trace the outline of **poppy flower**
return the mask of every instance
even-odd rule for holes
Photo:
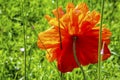
[[[49,29],[43,32],[40,32],[38,36],[38,41],[37,43],[39,48],[44,49],[45,49],[50,53],[47,53],[46,58],[51,62],[55,60],[57,61],[57,65],[59,70],[63,73],[72,71],[73,69],[78,67],[78,66],[74,58],[73,49],[73,45],[74,37],[76,37],[76,43],[75,41],[76,47],[76,55],[78,59],[78,60],[82,66],[85,66],[90,64],[94,64],[98,62],[98,46],[99,32],[100,28],[98,22],[99,24],[100,17],[100,13],[96,12],[95,10],[91,11],[90,11],[85,3],[81,3],[79,4],[75,7],[73,3],[68,3],[68,5],[66,7],[66,11],[65,13],[61,7],[58,7],[58,9],[53,10],[53,14],[55,15],[55,18],[53,18],[48,15],[45,16],[51,26]],[[102,31],[102,43],[104,46],[102,47],[101,45],[102,51],[102,60],[105,60],[109,58],[111,54],[108,48],[108,44],[110,43],[110,39],[111,33],[108,29],[103,26]],[[59,27],[60,29],[61,35],[62,49],[60,48],[60,44]],[[59,17],[59,22],[58,20]]]

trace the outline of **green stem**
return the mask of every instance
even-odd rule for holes
[[[64,74],[62,73],[60,73],[60,78],[61,76],[60,80],[64,80]]]
[[[70,1],[73,3],[74,3],[74,0]]]
[[[25,77],[25,80],[26,80],[26,73],[27,75],[26,68],[26,34],[25,30],[26,32],[26,27],[24,25],[23,29],[24,27],[24,51],[25,49],[24,54],[24,64],[25,70],[24,68],[25,72],[25,76],[24,74]]]
[[[76,41],[77,37],[73,37],[73,50],[74,58],[77,64],[81,70],[84,78],[84,80],[86,80],[86,77],[83,69],[79,61],[78,60],[76,53]]]
[[[21,15],[23,23],[23,28],[24,40],[24,74],[25,80],[27,80],[26,74],[27,76],[26,65],[26,25],[25,27],[26,21],[24,21],[24,2],[26,1],[22,0],[21,0],[22,4],[21,13],[23,15]]]
[[[103,16],[104,4],[104,0],[102,0],[101,7],[101,19],[100,26],[99,37],[98,50],[98,80],[101,80],[101,59],[102,61],[101,49],[102,37],[102,28]]]

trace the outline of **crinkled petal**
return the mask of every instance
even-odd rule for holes
[[[77,45],[77,52],[79,53],[79,56],[81,56],[80,54],[83,54],[84,59],[83,57],[83,59],[80,57],[79,58],[80,63],[83,65],[87,65],[91,63],[93,64],[98,62],[98,39],[94,37],[83,37],[85,36],[81,37],[80,38]],[[106,44],[105,43],[104,49],[104,53],[102,59],[105,60],[110,57],[110,52]],[[85,59],[86,57],[86,61]]]
[[[79,57],[80,64],[81,63],[83,65],[87,65],[91,63],[93,64],[98,62],[98,45],[99,33],[99,29],[101,28],[97,27],[93,27],[93,28],[89,30],[85,30],[87,31],[85,32],[79,36],[79,38],[77,44],[77,53],[79,53],[79,56],[83,55],[81,56],[83,57]],[[111,33],[108,29],[104,28],[102,30],[102,42],[105,42],[103,58],[101,59],[105,60],[110,57],[110,52],[107,46],[109,44],[110,40]]]
[[[54,18],[50,20],[49,23],[51,26],[58,26],[58,20],[55,18]]]
[[[88,8],[86,4],[84,3],[80,3],[82,4],[77,5],[74,9],[69,11],[70,21],[71,22],[69,27],[68,25],[69,31],[69,32],[71,35],[76,34],[78,34],[79,30],[79,18],[80,20],[79,16],[84,15],[84,17],[86,13],[87,15],[88,9]]]
[[[54,18],[52,18],[49,22],[49,23],[51,26],[60,27],[60,28],[65,30],[66,27],[65,26],[62,22],[61,18],[59,22],[58,19]]]
[[[75,8],[74,11],[77,15],[82,14],[86,14],[89,10],[87,5],[85,4],[87,3],[82,3],[78,4]]]
[[[49,15],[45,15],[45,18],[49,21],[52,19]]]
[[[87,21],[91,23],[91,25],[95,26],[99,21],[100,19],[100,13],[96,12],[97,11],[93,11],[87,14],[86,15],[85,21]]]
[[[95,27],[90,30],[85,32],[84,35],[85,36],[90,36],[95,38],[99,38],[99,33],[100,27]],[[108,44],[109,44],[110,40],[110,38],[112,34],[109,29],[105,28],[102,28],[102,40],[107,42],[105,43]]]
[[[58,51],[57,50],[59,49],[55,48],[54,48],[47,49],[48,53],[46,54],[46,58],[47,58],[49,62],[53,62],[56,58],[56,56],[58,53],[57,54]]]
[[[95,28],[95,25],[99,22],[100,18],[100,14],[98,12],[94,11],[93,11],[90,13],[86,14],[86,16],[81,22],[80,24],[79,22],[80,31],[85,32],[92,29],[94,26]]]
[[[53,10],[53,13],[56,17],[57,19],[58,17],[59,16],[60,19],[64,14],[64,10],[63,12],[62,7],[58,7],[58,9]],[[58,15],[58,14],[59,14],[59,15]]]
[[[103,28],[102,31],[102,40],[107,42],[105,43],[108,45],[110,42],[110,38],[112,34],[109,29],[105,28]]]
[[[38,41],[37,44],[39,48],[44,49],[52,48],[58,46],[60,42],[59,41],[59,34],[58,29],[54,28],[56,27],[51,27],[51,28],[43,32],[39,33],[38,37]]]
[[[76,66],[77,68],[77,65],[74,58],[73,54],[72,45],[72,40],[68,40],[70,41],[66,41],[63,46],[63,48],[57,56],[58,68],[62,73],[68,72],[72,71]]]
[[[72,3],[68,3],[66,7],[66,12],[68,12],[72,9],[74,9],[74,4]]]

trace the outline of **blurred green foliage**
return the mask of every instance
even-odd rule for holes
[[[37,37],[34,33],[33,30],[33,26],[37,33],[38,33],[46,29],[50,26],[46,20],[45,21],[44,15],[48,14],[52,16],[53,16],[52,11],[52,10],[56,8],[56,1],[54,0],[0,0],[0,80],[24,80],[25,71],[25,67],[26,68],[27,76],[26,75],[27,80],[60,80],[60,74],[57,69],[55,65],[57,63],[50,63],[46,60],[45,55],[45,51],[38,49],[37,44],[36,46]],[[103,22],[112,32],[111,43],[109,46],[110,49],[112,54],[110,58],[102,63],[102,80],[120,80],[120,32],[120,14],[119,16],[120,10],[120,4],[119,0],[105,0],[104,15],[104,22]],[[94,9],[100,12],[100,8],[101,0],[73,0],[59,0],[59,6],[61,6],[65,9],[66,4],[69,2],[74,1],[75,5],[82,1],[85,1],[89,6],[90,10],[94,10]],[[97,78],[97,64],[93,65],[91,65],[84,67],[85,72],[87,76],[88,80],[96,80]],[[81,80],[84,78],[83,77],[80,70],[76,69],[72,72],[64,74],[64,76],[65,80]],[[26,67],[24,65],[25,63],[24,56],[24,52],[19,49],[25,48],[24,47],[24,31],[25,29],[26,45]]]

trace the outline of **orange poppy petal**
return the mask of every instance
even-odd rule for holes
[[[59,23],[60,24],[60,28],[63,29],[65,29],[65,26],[62,22],[60,18],[60,23],[56,18],[52,18],[49,22],[50,25],[52,26],[59,27]]]
[[[88,8],[86,4],[84,3],[80,3],[82,4],[77,5],[73,11],[71,13],[72,22],[71,20],[72,24],[71,22],[72,26],[78,26],[78,22],[79,16],[84,15],[88,12]],[[77,29],[76,28],[76,30],[77,30]]]
[[[110,37],[112,34],[109,29],[105,28],[103,28],[102,31],[102,38],[103,40],[110,39]]]
[[[81,31],[85,32],[92,29],[94,26],[95,28],[95,25],[99,22],[100,18],[100,14],[95,11],[91,11],[93,12],[87,14],[83,21],[81,21],[81,26],[80,24],[81,30]]]
[[[85,20],[86,21],[90,22],[94,27],[99,21],[100,19],[100,13],[96,12],[97,11],[92,11],[92,12],[87,14]]]
[[[59,14],[59,18],[61,18],[64,14],[64,10],[63,12],[62,7],[58,7],[58,10],[56,9],[52,11],[53,13],[56,17],[57,19],[58,17],[58,12]]]
[[[102,28],[102,41],[105,41],[107,45],[110,43],[110,37],[112,34],[109,29],[105,28]],[[83,34],[86,36],[90,36],[95,38],[99,38],[99,31],[100,27],[95,27],[93,28],[92,29],[92,30],[87,31]]]
[[[64,26],[68,27],[68,31],[70,35],[77,34],[78,34],[79,30],[79,25],[78,21],[79,21],[81,20],[77,20],[81,18],[79,16],[83,17],[84,16],[80,16],[82,15],[86,16],[84,15],[88,12],[88,8],[86,4],[84,3],[82,3],[78,5],[74,8],[74,5],[71,3],[70,2],[67,6],[67,10],[68,9],[66,14],[62,17],[61,21],[64,25]]]
[[[56,52],[57,49],[55,48],[49,48],[51,49],[47,49],[48,52],[50,52],[46,54],[46,58],[47,58],[49,62],[53,62],[56,58],[57,53]]]
[[[81,3],[77,5],[74,10],[75,13],[79,14],[83,13],[81,14],[86,14],[89,10],[87,5],[85,4],[87,3]]]
[[[69,12],[71,10],[69,9],[74,9],[74,4],[72,3],[68,3],[66,7],[66,12]]]
[[[99,33],[100,27],[93,27],[92,29],[85,32],[84,31],[84,35],[89,36],[95,36],[93,37],[97,38],[99,37]],[[109,39],[112,34],[111,34],[110,30],[106,28],[102,28],[102,39],[105,39],[103,40],[108,39]]]
[[[63,48],[59,53],[58,51],[57,59],[58,65],[58,69],[63,73],[72,71],[76,66],[77,68],[77,65],[74,58],[73,54],[72,45],[72,40],[68,40],[70,41],[64,43]]]
[[[44,32],[39,33],[38,37],[38,41],[37,44],[39,48],[46,49],[56,47],[58,44],[59,46],[60,41],[59,43],[59,36],[58,29],[54,28],[56,27],[51,27],[51,28],[47,30]]]
[[[52,19],[49,15],[45,15],[45,18],[49,21]]]
[[[56,26],[54,27],[58,26],[58,20],[55,18],[54,18],[50,20],[49,23],[51,26]]]

